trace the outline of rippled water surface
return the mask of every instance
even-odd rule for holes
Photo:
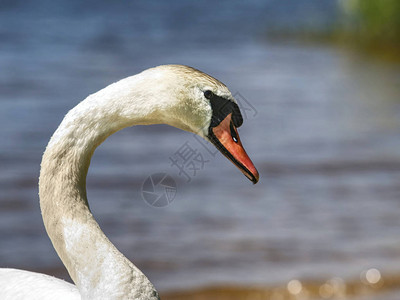
[[[92,210],[102,228],[121,251],[144,271],[161,291],[225,285],[284,287],[293,279],[322,283],[332,278],[342,278],[345,284],[356,285],[355,297],[363,297],[365,271],[376,268],[384,279],[400,277],[400,67],[370,60],[353,52],[327,46],[271,42],[264,38],[265,28],[288,17],[285,6],[277,1],[254,1],[236,6],[225,3],[189,6],[185,2],[118,5],[100,1],[97,7],[73,1],[58,5],[50,1],[41,5],[26,5],[6,1],[0,8],[0,266],[37,270],[68,278],[43,228],[37,196],[37,181],[41,156],[49,138],[67,111],[88,95],[119,79],[159,64],[176,63],[194,66],[220,79],[236,94],[245,112],[245,122],[240,131],[241,139],[261,175],[260,183],[254,186],[220,154],[213,156],[190,134],[163,125],[128,128],[109,138],[95,153],[88,176],[88,195]],[[176,180],[177,193],[173,202],[165,208],[154,208],[145,203],[141,196],[141,186],[149,174],[165,172]],[[185,143],[205,157],[204,167],[187,182],[170,160]],[[310,7],[298,7],[288,27],[297,25],[312,7],[317,21],[333,19],[335,2],[306,1]],[[375,295],[373,299],[395,299],[391,291]],[[220,18],[213,18],[208,8],[213,5]]]

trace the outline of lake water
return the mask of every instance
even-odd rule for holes
[[[400,66],[371,60],[359,54],[330,46],[270,41],[264,38],[268,27],[276,24],[288,29],[302,23],[311,12],[316,26],[328,26],[335,16],[335,1],[305,1],[291,12],[292,4],[273,1],[188,3],[184,1],[109,4],[105,1],[64,1],[44,1],[39,4],[4,1],[0,8],[0,266],[27,269],[68,277],[44,230],[38,205],[37,184],[41,156],[50,137],[67,111],[88,95],[119,79],[160,64],[177,63],[196,67],[223,81],[238,98],[246,112],[244,125],[240,129],[241,140],[261,175],[260,182],[254,186],[222,155],[212,155],[190,134],[163,125],[129,128],[110,137],[95,153],[88,176],[88,197],[94,215],[112,242],[146,274],[160,291],[231,285],[279,288],[294,279],[302,281],[305,288],[338,277],[352,290],[350,299],[364,299],[366,293],[374,293],[371,299],[393,299],[399,297],[400,272]],[[163,208],[155,208],[142,201],[141,186],[150,174],[167,172],[177,183],[175,201]],[[182,145],[188,145],[205,157],[204,167],[187,180],[170,161]],[[363,279],[368,270],[370,275],[379,274],[379,282],[370,287]]]

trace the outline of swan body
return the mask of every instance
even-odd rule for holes
[[[0,269],[0,298],[7,300],[31,299],[54,300],[80,300],[81,298],[79,291],[76,286],[65,281],[48,275],[21,270],[4,268],[5,269]]]
[[[134,76],[123,79],[89,96],[69,112],[53,135],[43,155],[39,183],[40,206],[45,227],[55,249],[68,271],[75,285],[47,275],[12,269],[0,269],[0,299],[129,299],[152,300],[160,299],[158,293],[147,277],[112,244],[102,231],[90,211],[86,195],[86,177],[93,152],[108,136],[128,126],[164,123],[197,134],[211,142],[247,176],[255,184],[258,180],[258,173],[242,146],[236,128],[243,122],[237,104],[226,86],[212,77],[193,68],[177,65],[165,65],[146,70]]]

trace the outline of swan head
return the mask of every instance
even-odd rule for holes
[[[242,125],[243,119],[238,104],[227,87],[222,83],[216,79],[200,71],[187,66],[177,65],[164,65],[144,71],[151,74],[158,88],[157,95],[152,95],[152,99],[159,97],[164,98],[159,101],[165,106],[162,110],[166,111],[164,122],[175,127],[197,134],[217,147],[219,151],[238,167],[243,174],[255,184],[259,178],[259,173],[244,149],[238,134],[237,128]]]

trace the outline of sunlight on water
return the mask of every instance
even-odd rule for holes
[[[204,289],[200,289],[193,292],[171,293],[165,295],[167,300],[174,299],[178,300],[187,298],[196,297],[199,299],[229,299],[234,296],[238,299],[267,299],[272,300],[301,299],[305,300],[326,299],[349,299],[394,299],[393,296],[399,292],[400,277],[386,277],[390,283],[386,286],[376,284],[383,281],[378,269],[370,269],[361,273],[361,280],[345,282],[343,278],[334,277],[323,283],[308,281],[301,281],[297,279],[290,280],[284,288],[284,286],[251,288],[242,288],[238,287],[234,288],[227,287]],[[373,283],[366,281],[367,276]]]
[[[297,295],[301,293],[302,291],[302,285],[300,281],[296,279],[292,280],[287,284],[287,289],[291,295]]]

